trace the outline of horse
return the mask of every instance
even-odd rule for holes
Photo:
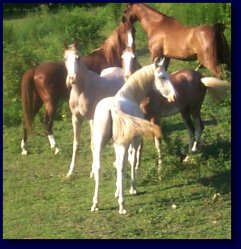
[[[148,37],[148,44],[152,60],[157,57],[166,57],[165,65],[166,71],[171,58],[181,60],[197,60],[218,77],[221,75],[221,70],[218,64],[218,62],[227,64],[229,70],[230,68],[229,48],[224,33],[225,25],[218,23],[212,26],[203,25],[197,26],[184,26],[174,18],[164,14],[143,3],[128,3],[124,11],[123,16],[128,20],[133,23],[139,19],[141,25]]]
[[[25,72],[22,78],[21,87],[21,96],[24,120],[23,125],[23,138],[21,142],[22,155],[27,155],[28,153],[26,146],[28,133],[32,132],[32,127],[33,119],[43,104],[46,110],[44,122],[51,148],[55,150],[56,155],[59,151],[52,131],[53,123],[53,119],[60,99],[69,99],[70,90],[66,86],[67,71],[64,62],[46,62]],[[88,55],[82,58],[82,60],[89,70],[93,71],[99,74],[104,68],[115,66],[122,67],[122,62],[121,55],[126,47],[131,47],[135,50],[135,30],[132,24],[122,18],[122,22],[103,43],[99,48],[94,50]]]
[[[206,94],[207,90],[214,96],[220,96],[220,92],[230,88],[230,84],[226,81],[218,79],[214,77],[204,77],[197,71],[189,69],[183,69],[170,74],[170,80],[176,92],[176,97],[174,101],[168,102],[163,96],[152,90],[143,101],[140,106],[145,115],[145,118],[155,124],[160,125],[160,118],[171,116],[180,113],[188,132],[189,138],[189,152],[195,152],[199,148],[201,140],[201,136],[204,129],[204,125],[201,116],[201,109],[204,98]],[[155,138],[155,144],[158,154],[158,165],[161,166],[161,139]],[[190,159],[188,154],[183,161],[186,162]]]
[[[102,70],[100,74],[101,77],[104,77],[112,80],[121,75],[123,75],[126,82],[132,73],[133,74],[134,72],[142,67],[138,61],[137,60],[136,56],[132,47],[127,47],[123,52],[121,57],[122,59],[122,67],[110,67]]]
[[[169,75],[166,71],[162,78],[169,78],[176,92],[176,99],[172,101],[169,101],[156,91],[151,90],[139,105],[144,114],[146,119],[157,125],[161,126],[160,122],[160,118],[167,117],[181,113],[185,125],[188,131],[189,137],[189,152],[183,162],[187,162],[190,158],[188,154],[196,151],[200,145],[201,137],[204,127],[200,112],[201,112],[201,107],[207,90],[216,97],[219,96],[219,92],[230,88],[230,84],[228,82],[211,77],[203,77],[198,71],[187,69],[181,69]],[[133,65],[128,67],[131,70],[126,72],[127,75],[134,73],[140,66],[133,50],[128,49],[129,58],[132,62],[127,62],[123,64],[123,70],[125,69],[125,65]],[[161,138],[155,138],[155,144],[158,155],[158,169],[160,170],[162,161],[161,158]],[[110,79],[120,74],[119,70],[114,70],[114,67],[112,71],[109,75],[104,76]],[[139,164],[136,164],[136,171],[137,169]],[[164,61],[162,65],[166,65]],[[164,68],[161,69],[164,73]],[[102,71],[105,72],[106,69]]]
[[[74,134],[73,149],[72,160],[66,177],[70,177],[75,167],[76,157],[76,153],[78,149],[80,137],[80,125],[83,118],[87,118],[90,122],[91,133],[92,135],[92,122],[95,108],[98,102],[105,97],[114,96],[117,92],[123,85],[125,82],[123,69],[121,69],[122,73],[115,77],[110,80],[110,79],[103,77],[87,69],[84,63],[81,59],[80,54],[75,44],[71,45],[66,47],[64,52],[64,56],[65,64],[67,71],[66,85],[71,89],[69,101],[69,105],[72,116],[72,122]]]
[[[141,135],[153,135],[159,137],[160,135],[160,130],[158,126],[154,125],[148,121],[144,120],[144,116],[139,106],[142,100],[152,88],[161,93],[169,101],[174,101],[176,94],[174,88],[167,78],[163,79],[159,77],[166,74],[163,70],[163,60],[159,63],[155,59],[155,63],[142,68],[131,75],[123,86],[114,97],[104,98],[97,104],[93,121],[93,157],[92,170],[95,180],[95,189],[91,211],[98,211],[98,195],[99,187],[100,159],[101,152],[108,141],[112,138],[114,142],[114,146],[116,158],[116,164],[117,176],[115,197],[118,196],[119,210],[119,214],[126,214],[127,212],[124,203],[124,192],[123,181],[125,166],[127,159],[129,146],[133,146],[135,153],[141,144]],[[139,159],[137,154],[133,155],[134,161],[133,166]]]

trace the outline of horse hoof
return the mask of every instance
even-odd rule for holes
[[[59,153],[59,149],[57,148],[55,148],[55,153],[53,154],[57,155]]]
[[[132,187],[129,191],[130,194],[132,195],[136,195],[137,194],[137,190],[133,188]]]
[[[91,212],[97,212],[98,211],[98,207],[97,206],[93,204],[93,206],[91,208]]]
[[[66,176],[66,179],[68,179],[72,176],[71,175],[69,172]]]
[[[20,153],[23,155],[27,155],[29,153],[25,150],[24,150]]]
[[[124,215],[128,214],[127,213],[127,210],[125,209],[121,209],[120,211],[119,209],[119,214]]]
[[[193,163],[194,161],[194,159],[190,156],[186,156],[183,161],[183,163],[188,163],[186,164],[190,163]]]

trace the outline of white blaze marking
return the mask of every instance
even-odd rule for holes
[[[132,47],[133,45],[133,39],[132,35],[130,31],[129,30],[127,34],[128,38],[128,47]]]

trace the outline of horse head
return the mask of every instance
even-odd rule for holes
[[[123,15],[122,20],[122,28],[118,34],[122,44],[125,46],[123,47],[131,47],[134,51],[135,49],[135,32],[136,32],[134,27],[131,22],[129,22]]]
[[[130,22],[133,23],[138,19],[133,9],[133,7],[134,3],[128,3],[125,8],[124,10],[123,17]]]
[[[64,60],[67,71],[66,85],[69,87],[73,84],[75,84],[77,75],[80,58],[80,53],[77,48],[77,43],[74,43],[68,46],[65,42]]]
[[[132,73],[133,74],[135,70],[135,66],[136,60],[135,60],[136,58],[132,48],[131,47],[127,47],[123,52],[122,57],[121,55],[122,61],[122,65],[124,72],[124,76],[126,82]]]
[[[172,102],[175,101],[176,97],[176,93],[175,89],[170,80],[169,74],[168,73],[165,69],[164,65],[165,57],[161,59],[158,59],[157,56],[154,60],[154,68],[155,84],[155,89],[161,93],[166,99],[167,97],[168,102]]]

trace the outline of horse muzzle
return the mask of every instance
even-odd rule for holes
[[[170,94],[166,97],[169,103],[172,102],[174,102],[176,99],[176,94],[174,93],[175,94]]]
[[[75,84],[76,80],[76,75],[70,75],[72,76],[68,76],[66,82],[68,84]]]

